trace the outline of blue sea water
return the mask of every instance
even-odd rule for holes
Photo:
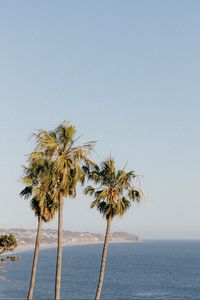
[[[102,295],[101,299],[108,300],[126,299],[145,300],[196,300],[200,299],[200,241],[146,241],[142,243],[130,243],[110,244],[104,281]],[[97,282],[102,249],[102,245],[96,245],[67,246],[63,248],[63,258],[62,287],[61,291],[62,299],[94,299]],[[33,251],[27,251],[18,254],[21,260],[4,264],[4,273],[1,274],[8,278],[0,281],[0,299],[25,299],[28,287],[33,254]],[[34,293],[34,299],[53,299],[54,295],[54,285],[55,269],[56,249],[47,249],[40,252],[39,266],[36,285]]]

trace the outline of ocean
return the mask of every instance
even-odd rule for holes
[[[200,241],[147,241],[140,243],[122,243],[110,244],[104,281],[102,295],[101,299],[108,300],[127,299],[144,300],[195,300],[200,299]],[[98,244],[90,245],[68,246],[63,248],[63,257],[62,286],[61,293],[62,299],[94,299],[98,279],[100,262],[102,249],[102,245]],[[0,281],[0,299],[26,299],[30,275],[33,253],[33,251],[26,251],[17,254],[20,258],[20,260],[4,264],[4,273],[0,273],[8,279]],[[34,299],[54,299],[54,283],[55,271],[56,249],[42,249],[40,255],[36,286],[34,293]]]

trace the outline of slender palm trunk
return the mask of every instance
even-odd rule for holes
[[[63,198],[61,198],[59,202],[58,219],[58,241],[57,256],[56,273],[55,291],[55,298],[56,300],[60,300],[60,288],[61,280],[62,262],[62,239],[63,215]]]
[[[103,282],[105,271],[106,261],[108,249],[108,244],[110,236],[110,231],[112,219],[111,216],[107,221],[107,226],[105,238],[104,243],[103,251],[102,255],[101,266],[99,278],[97,290],[95,300],[99,300],[100,298]]]
[[[27,298],[28,300],[32,300],[36,277],[37,269],[39,254],[39,246],[41,238],[42,220],[41,216],[39,216],[38,219],[38,223],[37,234],[35,244],[34,258],[33,259],[32,270],[30,284]]]

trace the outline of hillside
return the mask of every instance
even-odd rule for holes
[[[92,233],[88,232],[77,232],[67,231],[63,230],[63,244],[94,243],[99,243],[103,242],[104,238],[103,234]],[[13,228],[9,229],[0,229],[0,234],[6,234],[11,233],[15,235],[19,246],[30,246],[34,245],[36,233],[36,230]],[[129,233],[123,232],[115,232],[111,233],[110,242],[138,242],[142,240],[137,236]],[[53,245],[57,243],[57,230],[47,229],[42,231],[42,237],[41,244],[49,245]]]

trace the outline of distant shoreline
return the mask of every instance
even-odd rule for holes
[[[89,245],[102,244],[105,242],[101,241],[96,241],[92,242],[79,242],[63,243],[63,247],[78,246],[85,245]],[[13,254],[23,252],[30,251],[34,250],[35,245],[20,245],[12,252],[10,252],[9,255],[12,253]],[[57,247],[57,244],[44,244],[44,243],[40,245],[40,250],[43,250],[55,248]],[[120,243],[118,244],[127,243],[140,243],[144,241],[131,241],[126,240],[128,241],[112,241],[108,242],[111,244],[115,244]]]

